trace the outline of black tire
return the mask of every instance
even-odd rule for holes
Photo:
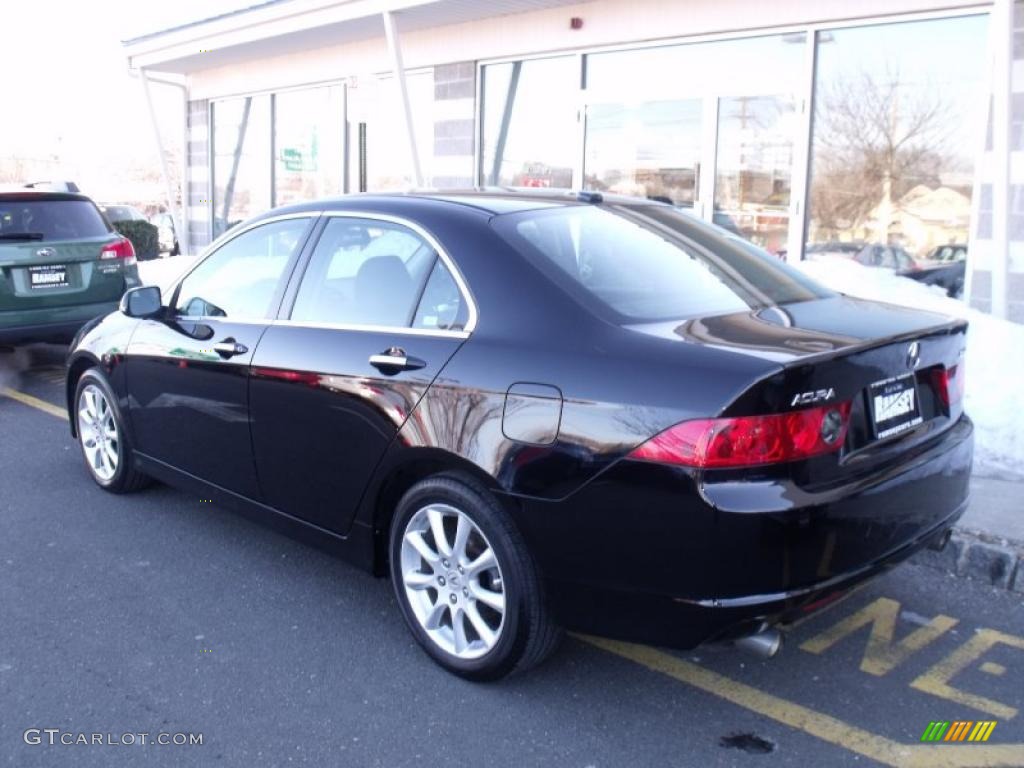
[[[459,473],[447,473],[427,478],[410,488],[400,500],[392,522],[389,541],[389,556],[392,582],[405,621],[421,646],[437,663],[449,671],[464,678],[477,681],[491,681],[538,665],[552,653],[561,637],[561,630],[553,622],[545,603],[541,579],[523,540],[507,512],[489,491],[472,477]],[[453,507],[469,518],[486,538],[500,565],[506,607],[500,633],[494,646],[479,658],[465,659],[448,652],[428,636],[410,604],[403,580],[401,561],[401,549],[407,526],[417,512],[429,504],[442,504]]]
[[[76,386],[74,402],[75,406],[71,415],[75,418],[79,444],[88,473],[99,486],[108,492],[122,494],[138,491],[153,482],[148,476],[138,471],[129,436],[125,428],[124,421],[118,405],[117,398],[103,373],[97,368],[90,368],[83,373]],[[118,458],[117,465],[112,475],[108,478],[102,477],[91,467],[78,414],[83,402],[83,392],[90,386],[97,388],[102,392],[110,409],[117,430],[116,453]]]

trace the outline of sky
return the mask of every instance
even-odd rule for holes
[[[76,181],[86,193],[112,202],[120,179],[115,169],[133,167],[160,168],[156,145],[140,82],[129,75],[121,40],[253,4],[253,0],[91,0],[34,0],[30,2],[6,1],[0,31],[0,111],[0,166],[14,156],[31,160],[38,172]],[[180,90],[153,84],[154,103],[166,143],[180,149],[182,110]]]

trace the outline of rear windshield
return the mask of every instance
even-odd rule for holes
[[[618,322],[652,322],[744,311],[827,297],[834,294],[760,249],[734,235],[688,217],[667,206],[603,206],[579,205],[496,216],[491,223],[502,237],[582,303]]]
[[[0,197],[0,242],[9,242],[23,240],[37,241],[68,240],[105,236],[111,231],[95,206],[87,200],[5,200]]]

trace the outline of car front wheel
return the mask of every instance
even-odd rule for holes
[[[147,477],[135,469],[135,460],[130,448],[116,399],[106,379],[98,369],[93,368],[86,371],[77,382],[75,402],[76,431],[86,466],[95,482],[106,490],[116,493],[128,493],[143,487],[148,481]]]
[[[459,475],[439,475],[422,481],[411,488],[401,499],[391,528],[390,555],[392,579],[405,620],[424,650],[446,669],[470,680],[493,680],[540,663],[555,648],[560,633],[548,615],[535,565],[506,511],[488,490],[471,478]]]

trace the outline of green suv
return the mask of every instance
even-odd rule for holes
[[[36,341],[68,341],[82,325],[95,316],[107,313],[116,308],[120,298],[127,289],[140,285],[134,250],[130,242],[116,232],[90,199],[78,194],[26,190],[0,191],[0,345]]]

